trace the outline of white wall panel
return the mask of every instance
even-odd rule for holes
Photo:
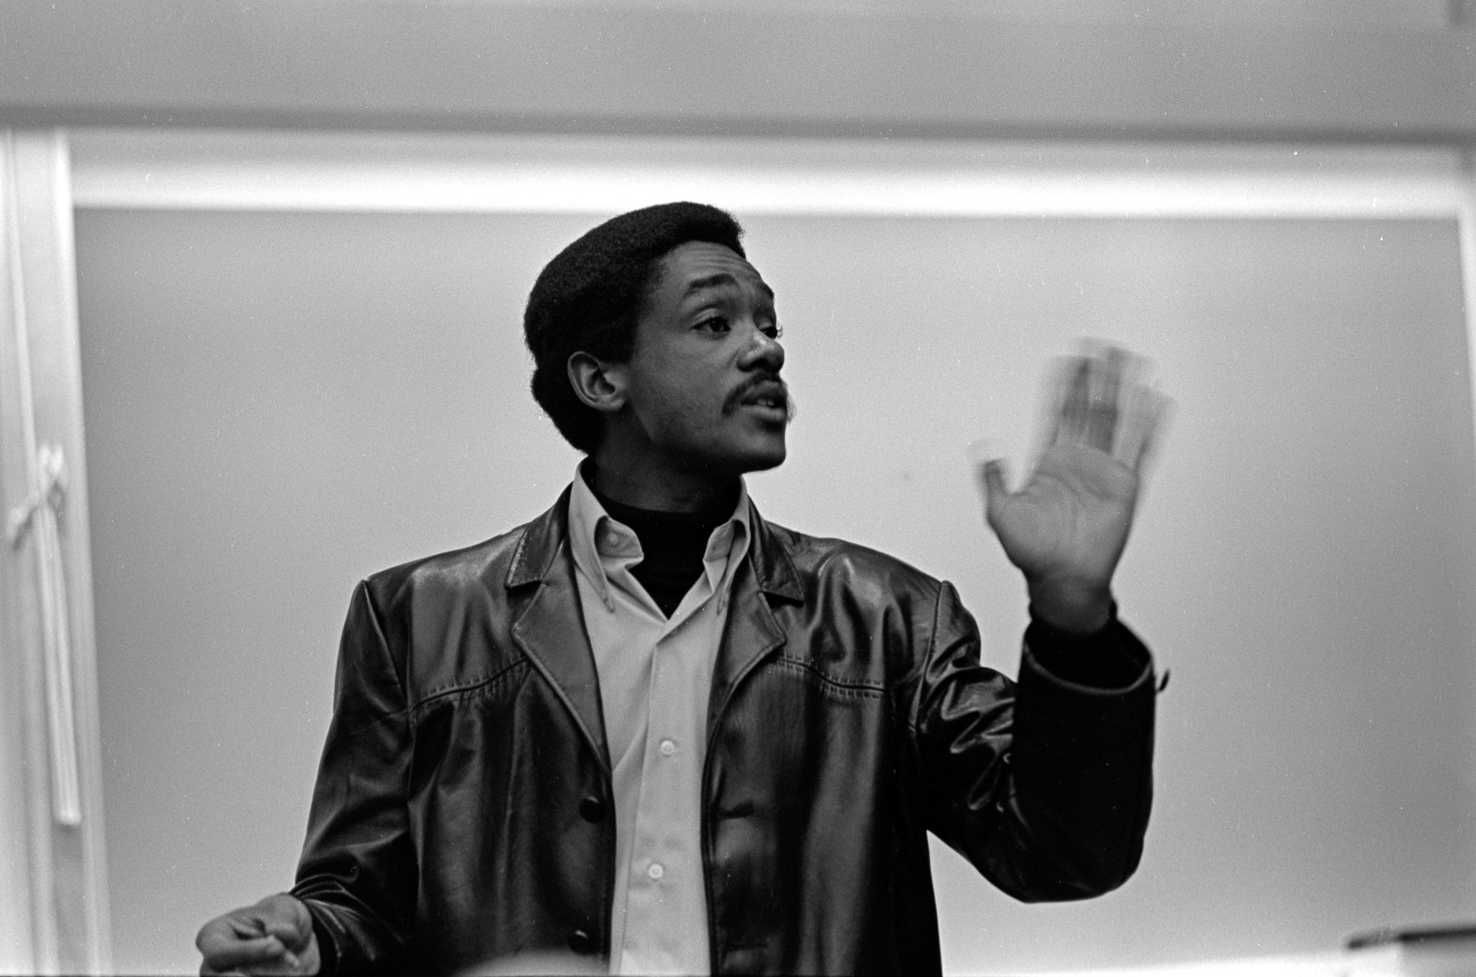
[[[747,220],[751,256],[777,290],[800,412],[788,465],[751,483],[771,519],[880,546],[958,584],[985,631],[987,660],[1013,670],[1024,594],[981,525],[962,450],[971,439],[994,433],[1020,462],[1027,456],[1041,366],[1081,334],[1115,336],[1152,356],[1178,407],[1120,578],[1122,609],[1174,673],[1161,705],[1157,808],[1142,871],[1122,892],[1070,906],[1015,906],[940,851],[937,866],[948,964],[959,972],[999,971],[1332,949],[1348,933],[1384,923],[1466,917],[1476,911],[1472,594],[1476,592],[1476,477],[1456,219],[879,217],[758,214]],[[83,344],[94,502],[105,753],[119,966],[148,969],[192,967],[192,932],[207,915],[286,885],[301,838],[344,602],[357,577],[402,559],[486,537],[538,512],[567,480],[574,459],[529,400],[518,324],[522,300],[541,263],[599,215],[310,213],[85,209],[79,216]]]

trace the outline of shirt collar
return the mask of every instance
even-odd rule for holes
[[[585,463],[581,463],[576,470],[569,497],[568,528],[571,551],[577,568],[595,587],[607,609],[613,609],[609,575],[611,571],[637,563],[643,556],[638,537],[631,529],[608,514],[586,481]],[[738,497],[731,517],[712,531],[704,557],[704,571],[713,590],[719,594],[720,611],[726,604],[728,589],[737,567],[748,552],[751,535],[749,498],[744,480],[740,476]]]

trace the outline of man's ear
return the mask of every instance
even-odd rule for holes
[[[576,352],[570,356],[567,362],[567,372],[570,383],[576,395],[586,405],[605,414],[614,414],[624,407],[626,401],[625,372],[621,364],[606,363],[585,352]]]

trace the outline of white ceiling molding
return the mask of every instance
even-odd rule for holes
[[[914,216],[1457,217],[1466,205],[1460,152],[1443,148],[1051,142],[722,139],[345,133],[229,130],[72,130],[73,194],[78,208],[106,208],[449,213],[522,212],[608,213],[674,198],[711,201],[743,214],[837,214]]]

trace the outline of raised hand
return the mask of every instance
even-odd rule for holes
[[[291,975],[309,975],[318,973],[321,961],[310,913],[301,901],[286,893],[264,898],[252,906],[241,908],[211,920],[199,932],[195,943],[203,956],[200,974]]]
[[[1111,578],[1127,541],[1139,493],[1141,471],[1166,413],[1169,400],[1145,382],[1147,361],[1111,346],[1065,359],[1059,366],[1045,447],[1021,490],[1009,492],[1002,458],[980,464],[977,473],[985,498],[986,518],[1012,563],[1025,575],[1034,614],[1049,623],[1069,631],[1091,632],[1107,622],[1111,606]]]

